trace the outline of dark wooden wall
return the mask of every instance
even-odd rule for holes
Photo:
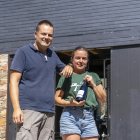
[[[69,50],[74,48],[78,45],[81,44],[85,45],[89,48],[105,47],[112,46],[128,45],[135,44],[139,44],[140,42],[140,1],[138,0],[79,0],[67,0],[69,1],[61,0],[31,0],[33,1],[25,0],[20,1],[18,0],[1,0],[0,3],[0,53],[12,53],[19,47],[25,44],[34,40],[34,36],[33,35],[35,27],[38,21],[43,19],[47,19],[51,20],[54,24],[55,28],[55,37],[53,46],[55,50]]]

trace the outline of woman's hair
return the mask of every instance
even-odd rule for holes
[[[83,50],[87,52],[89,58],[89,53],[87,49],[88,48],[86,48],[83,46],[79,46],[77,47],[73,50],[73,51],[71,55],[71,59],[73,59],[74,55],[74,53],[78,50]]]

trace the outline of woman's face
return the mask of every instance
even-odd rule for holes
[[[76,51],[75,51],[72,59],[72,63],[74,68],[74,72],[76,73],[80,73],[84,72],[87,66],[88,60],[88,53],[84,50],[78,50]]]

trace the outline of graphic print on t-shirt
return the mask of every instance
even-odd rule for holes
[[[73,92],[74,91],[78,91],[80,86],[82,85],[82,82],[79,83],[81,84],[76,83],[72,83],[71,86],[71,88],[74,88]]]

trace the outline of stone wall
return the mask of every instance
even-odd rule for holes
[[[0,54],[0,140],[6,140],[6,117],[7,101],[7,90],[8,74],[8,55],[6,54]]]

